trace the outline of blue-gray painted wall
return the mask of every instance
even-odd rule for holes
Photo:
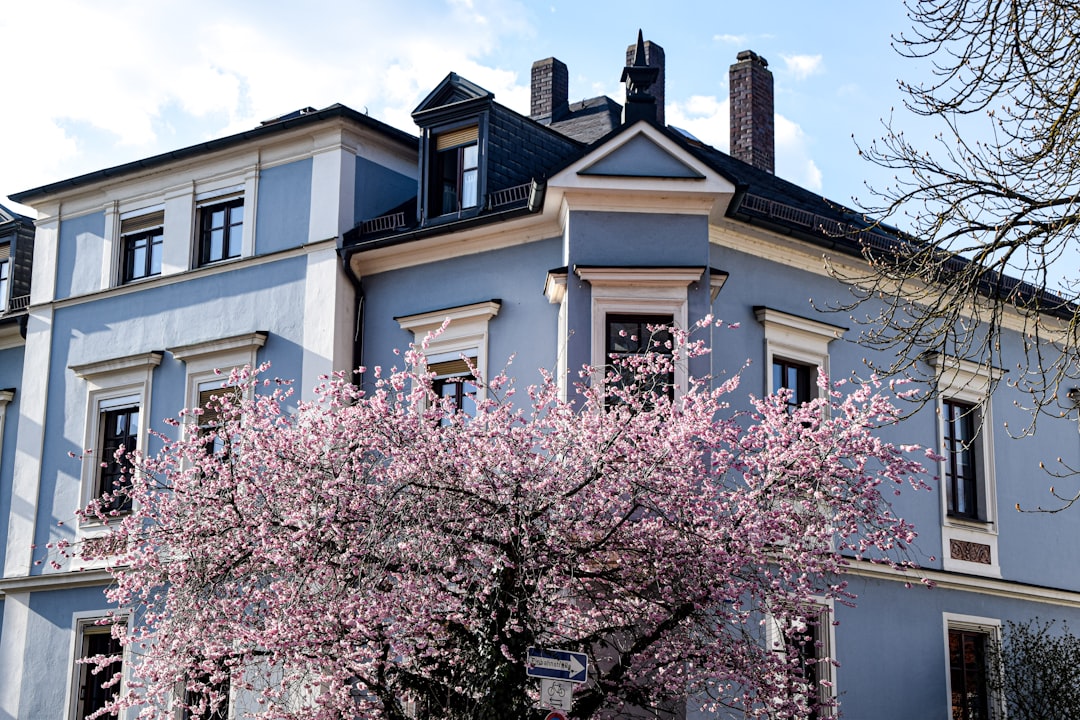
[[[257,206],[255,217],[255,255],[263,255],[303,245],[308,241],[311,201],[312,158],[264,169],[260,173]]]
[[[354,223],[380,216],[395,208],[408,200],[417,196],[418,187],[416,178],[403,175],[362,157],[357,157],[355,173]]]
[[[555,238],[364,277],[362,282],[364,291],[364,364],[369,368],[403,366],[403,357],[392,354],[394,349],[405,350],[413,340],[412,333],[401,329],[393,318],[496,299],[503,301],[499,314],[489,322],[488,371],[499,372],[513,354],[513,374],[522,385],[538,381],[540,368],[554,370],[556,366],[558,307],[548,302],[543,293],[547,270],[560,266],[561,240]]]
[[[62,220],[59,226],[56,287],[56,298],[62,299],[93,291],[100,287],[101,270],[104,259],[103,253],[105,229],[105,212],[102,211]]]
[[[74,664],[72,641],[72,631],[75,622],[74,613],[100,611],[103,616],[109,607],[101,587],[84,588],[33,593],[30,597],[30,621],[26,636],[32,639],[32,651],[25,654],[22,681],[23,685],[19,706],[18,718],[68,718],[67,695]]]
[[[57,309],[53,323],[52,360],[35,543],[40,549],[53,539],[74,537],[70,526],[80,502],[81,464],[67,453],[81,453],[85,434],[87,390],[84,382],[68,370],[70,366],[222,338],[254,331],[269,331],[269,339],[257,358],[272,362],[270,375],[292,379],[301,377],[306,257],[295,257],[266,264],[236,268],[225,275],[194,276],[185,280]],[[185,368],[166,352],[160,367],[154,370],[149,420],[153,428],[164,429],[162,419],[175,416],[185,403]],[[41,573],[46,566],[39,565],[33,571]]]
[[[7,405],[4,423],[3,436],[0,440],[0,537],[6,538],[12,499],[12,488],[16,451],[18,422],[21,396],[19,390],[22,379],[24,348],[21,346],[0,351],[0,389],[15,389],[14,399]],[[0,566],[4,561],[6,554],[6,543],[0,543]],[[2,617],[3,603],[0,601],[0,627],[2,627]]]

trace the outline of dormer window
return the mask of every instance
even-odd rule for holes
[[[478,149],[478,125],[465,127],[437,134],[432,137],[434,149],[430,172],[429,202],[432,216],[451,214],[476,207],[478,203],[479,154]]]

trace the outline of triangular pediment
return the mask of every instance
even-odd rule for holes
[[[580,175],[619,177],[645,177],[691,179],[704,179],[704,175],[687,164],[643,133],[634,136],[594,162],[579,170]]]
[[[472,101],[489,101],[495,98],[493,94],[480,86],[454,73],[449,73],[443,80],[417,107],[413,112],[414,118],[430,111],[443,109]]]

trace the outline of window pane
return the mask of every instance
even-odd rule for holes
[[[153,239],[150,251],[151,255],[149,265],[149,275],[157,275],[161,273],[162,246],[163,244],[161,235],[156,235]]]
[[[478,146],[474,144],[463,147],[462,150],[462,165],[465,170],[478,168]]]
[[[95,666],[87,664],[80,665],[80,682],[79,693],[81,701],[80,718],[102,709],[116,693],[117,687],[102,688],[102,684],[110,680],[121,668],[121,661],[117,660],[96,674],[93,671]],[[122,652],[119,641],[111,636],[111,629],[95,627],[85,630],[82,649],[82,657],[92,657],[98,655],[118,655]]]
[[[475,169],[464,171],[462,178],[462,208],[469,208],[477,206],[477,193],[478,171]]]

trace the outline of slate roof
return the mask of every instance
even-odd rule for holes
[[[560,115],[558,119],[546,124],[552,129],[562,134],[584,143],[592,143],[608,134],[619,126],[622,120],[622,107],[619,103],[607,96],[601,96],[570,104],[568,113]]]

